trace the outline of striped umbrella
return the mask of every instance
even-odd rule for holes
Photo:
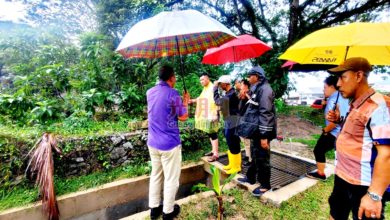
[[[209,48],[216,47],[235,38],[235,35],[226,27],[216,20],[201,13],[195,10],[184,10],[182,11],[162,12],[153,17],[141,21],[133,26],[128,32],[122,40],[116,50],[126,58],[154,58],[179,55],[181,62],[181,72],[184,73],[181,57],[183,55],[205,50]]]

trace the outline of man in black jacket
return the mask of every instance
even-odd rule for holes
[[[238,181],[253,184],[258,180],[261,185],[255,189],[252,193],[255,196],[260,196],[271,188],[270,181],[271,172],[270,161],[270,141],[276,137],[276,118],[274,102],[274,93],[265,76],[264,70],[261,67],[257,66],[251,69],[248,74],[248,80],[251,85],[251,93],[249,101],[247,103],[247,109],[241,119],[237,131],[238,135],[252,139],[251,140],[251,151],[252,163],[247,172],[245,178],[239,178]]]

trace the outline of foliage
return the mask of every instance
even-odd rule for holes
[[[115,45],[118,45],[121,37],[125,35],[129,28],[137,22],[152,16],[156,14],[164,9],[164,2],[170,2],[165,0],[161,1],[145,0],[96,0],[97,15],[99,23],[99,32],[106,36],[111,36]]]
[[[15,171],[16,170],[20,170],[23,164],[23,159],[17,156],[20,155],[20,150],[13,138],[5,137],[0,136],[0,159],[1,163],[0,172],[0,185],[7,187],[10,185],[10,181],[13,177],[14,179]]]
[[[0,94],[0,119],[2,116],[4,121],[8,119],[12,121],[12,122],[17,121],[25,122],[23,121],[25,121],[27,117],[26,113],[30,111],[33,107],[34,105],[32,101],[23,94],[17,95],[19,94],[8,95],[10,94]]]
[[[68,37],[71,37],[82,32],[92,31],[97,29],[97,24],[94,1],[90,0],[80,1],[28,1],[24,0],[23,4],[27,12],[25,19],[37,26],[46,28]]]

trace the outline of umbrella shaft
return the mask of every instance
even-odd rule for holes
[[[184,91],[184,92],[188,91],[186,89],[184,78],[184,66],[181,55],[180,50],[179,44],[179,40],[177,36],[175,37],[176,39],[176,44],[179,57],[180,61],[180,74],[182,79]]]

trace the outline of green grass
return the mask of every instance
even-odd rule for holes
[[[295,196],[286,202],[283,203],[280,208],[273,207],[273,206],[261,203],[258,198],[253,197],[249,192],[238,188],[230,189],[225,192],[228,197],[224,196],[225,219],[267,219],[288,220],[292,219],[297,220],[320,219],[329,219],[329,211],[328,198],[332,190],[334,179],[332,175],[328,180],[319,183],[306,191]],[[217,214],[217,200],[213,197],[205,199],[192,201],[188,204],[182,205],[182,211],[178,219],[195,220],[210,219],[210,215],[214,219]],[[390,208],[388,203],[385,213],[386,217],[390,217]]]

